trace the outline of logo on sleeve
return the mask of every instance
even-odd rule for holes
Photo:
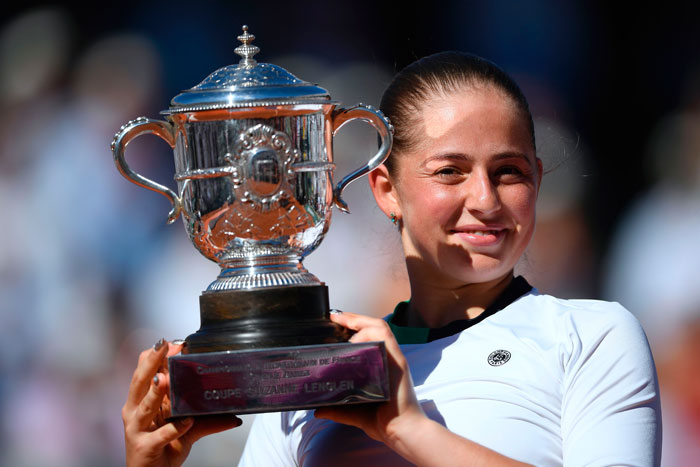
[[[509,361],[511,357],[511,353],[506,350],[499,349],[492,352],[488,357],[487,362],[492,366],[500,366],[504,364]]]

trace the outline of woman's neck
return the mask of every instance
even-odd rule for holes
[[[512,271],[504,276],[488,282],[461,285],[456,287],[445,287],[428,282],[417,280],[411,280],[411,298],[409,307],[407,311],[407,326],[438,328],[457,320],[475,318],[485,311],[503,292],[512,281],[513,275]]]

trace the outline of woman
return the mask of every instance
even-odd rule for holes
[[[542,176],[542,164],[536,156],[533,121],[526,101],[518,87],[500,68],[476,56],[450,52],[422,58],[399,73],[383,96],[381,108],[396,127],[392,159],[369,175],[371,189],[381,210],[398,226],[405,254],[411,290],[411,301],[399,304],[386,321],[349,313],[331,314],[332,321],[356,331],[351,342],[385,340],[389,355],[392,401],[378,405],[325,408],[316,410],[267,414],[257,416],[241,461],[243,465],[518,465],[658,465],[660,446],[660,416],[654,364],[643,332],[635,319],[618,304],[587,300],[563,300],[540,294],[512,271],[534,232],[536,199]],[[163,424],[157,414],[167,385],[166,375],[159,373],[149,386],[164,357],[180,350],[176,345],[142,353],[124,412],[128,459],[136,465],[165,460],[182,461],[195,438],[239,424],[236,418],[189,421],[181,424]]]

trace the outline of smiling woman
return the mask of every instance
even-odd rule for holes
[[[542,172],[541,164],[536,157],[526,118],[517,108],[513,101],[496,88],[484,85],[453,91],[452,96],[438,95],[416,110],[412,117],[415,122],[413,131],[417,142],[410,151],[396,152],[392,170],[377,170],[370,178],[377,202],[384,213],[395,212],[402,228],[402,239],[412,285],[411,307],[435,310],[434,306],[422,307],[420,301],[423,296],[432,301],[436,295],[419,292],[416,287],[461,289],[466,286],[489,283],[506,285],[511,281],[505,280],[524,251],[534,231],[535,219],[535,203]],[[463,309],[449,314],[447,309],[440,307],[441,313],[432,312],[423,316],[423,321],[433,326],[446,324],[462,314]]]
[[[313,410],[257,415],[240,464],[247,466],[258,465],[354,465],[524,465],[658,465],[660,458],[660,411],[654,363],[643,331],[633,316],[618,304],[592,300],[565,300],[541,294],[512,271],[534,233],[536,200],[542,178],[542,165],[536,154],[533,125],[527,102],[516,84],[498,66],[472,55],[450,52],[423,58],[398,74],[384,95],[381,107],[395,125],[395,147],[389,161],[370,173],[370,186],[380,209],[398,226],[407,265],[411,296],[383,320],[350,313],[331,313],[331,320],[356,332],[350,342],[384,341],[387,347],[392,400],[375,405],[330,407]],[[175,424],[150,423],[167,388],[167,378],[157,379],[149,392],[147,382],[168,351],[161,349],[143,355],[135,380],[124,417],[128,458],[182,460],[197,437],[234,425],[235,421]],[[169,437],[146,442],[148,434],[167,432]]]
[[[543,170],[536,153],[533,123],[527,102],[516,83],[493,63],[468,54],[449,52],[422,58],[399,73],[384,94],[381,108],[395,126],[394,148],[389,160],[369,175],[371,188],[380,209],[398,226],[409,275],[411,297],[383,321],[347,313],[332,315],[334,321],[357,331],[351,341],[385,340],[390,355],[393,390],[392,401],[373,407],[324,408],[314,411],[262,415],[256,419],[242,461],[243,465],[517,465],[657,465],[660,460],[660,412],[654,364],[643,331],[632,315],[617,304],[590,300],[563,300],[539,294],[523,277],[513,277],[513,269],[531,239],[535,225],[535,207]]]

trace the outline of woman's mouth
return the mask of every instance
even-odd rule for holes
[[[505,236],[506,230],[502,228],[488,229],[463,228],[461,229],[457,229],[453,231],[457,236],[472,246],[489,246],[498,244]]]

